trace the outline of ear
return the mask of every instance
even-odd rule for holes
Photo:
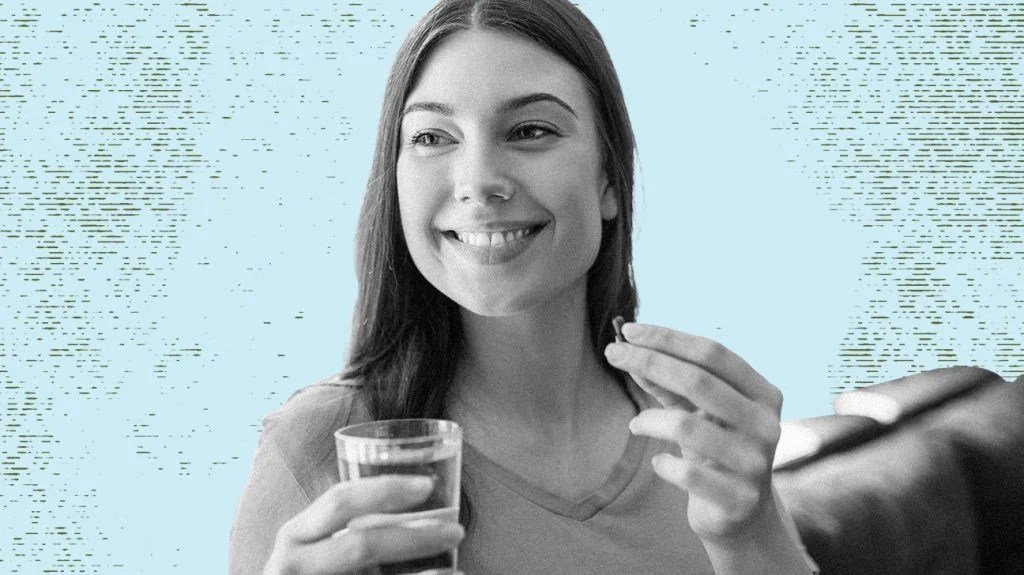
[[[619,200],[617,191],[612,185],[608,184],[602,193],[600,201],[600,209],[602,220],[613,220],[618,214]]]

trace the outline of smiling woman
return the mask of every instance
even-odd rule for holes
[[[634,140],[616,74],[599,34],[580,11],[566,0],[443,0],[415,26],[400,50],[385,95],[380,131],[357,239],[360,292],[346,373],[300,391],[267,420],[231,534],[233,573],[339,573],[435,554],[460,542],[460,568],[469,573],[810,573],[791,519],[775,497],[770,466],[778,438],[782,394],[742,359],[713,340],[635,322],[636,296],[631,269]],[[422,502],[430,487],[407,476],[338,483],[332,434],[336,428],[362,421],[414,417],[452,418],[465,430],[465,499],[460,520],[397,525],[355,518],[397,512]],[[616,343],[611,320],[618,315],[627,320]]]

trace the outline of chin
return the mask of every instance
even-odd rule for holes
[[[476,315],[484,317],[507,317],[516,315],[533,307],[528,301],[523,301],[518,298],[508,298],[509,294],[495,294],[490,297],[468,297],[457,295],[453,298],[451,294],[446,294],[461,308]]]
[[[514,289],[510,286],[488,290],[472,291],[441,289],[444,294],[461,308],[478,316],[495,318],[515,316],[532,311],[543,313],[561,313],[553,309],[571,305],[575,288],[580,288],[585,295],[586,285],[585,280],[560,287],[550,284],[535,286],[531,289]]]

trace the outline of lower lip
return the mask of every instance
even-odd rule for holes
[[[476,246],[462,242],[457,239],[446,234],[442,234],[443,239],[461,256],[479,265],[497,265],[507,263],[521,255],[531,247],[535,239],[548,228],[546,224],[544,227],[527,236],[495,246]]]

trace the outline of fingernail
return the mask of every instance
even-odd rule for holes
[[[661,453],[652,457],[651,462],[652,466],[656,471],[660,471],[662,467],[663,463]]]
[[[410,486],[412,490],[425,492],[429,491],[433,488],[434,480],[432,476],[415,476],[410,481]]]
[[[425,529],[430,529],[441,530],[452,522],[434,518],[422,518],[402,523],[402,526],[410,528]]]
[[[465,531],[461,525],[457,523],[452,523],[448,522],[439,527],[438,533],[444,538],[458,541],[463,539],[465,535]]]
[[[632,338],[635,335],[636,325],[635,321],[622,324],[621,331],[623,335],[627,340]]]
[[[620,361],[624,357],[625,353],[624,344],[612,343],[605,348],[605,354],[607,359],[612,362]]]
[[[634,419],[631,419],[628,425],[629,430],[634,434],[636,433],[636,417],[632,418]]]
[[[435,536],[441,539],[456,542],[461,541],[465,535],[464,529],[460,524],[452,522],[429,518],[426,518],[403,523],[403,527],[428,531]]]

